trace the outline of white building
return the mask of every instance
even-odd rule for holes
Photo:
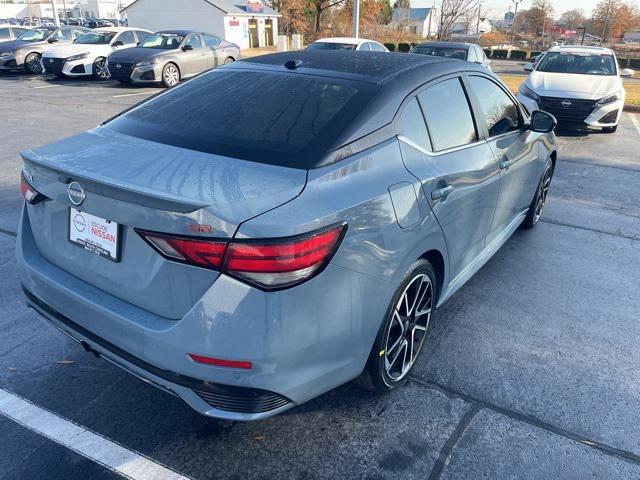
[[[416,34],[423,38],[426,38],[437,33],[437,20],[434,15],[434,9],[430,8],[394,8],[391,21],[389,25],[392,28],[398,29],[404,32],[412,34]]]
[[[276,45],[279,14],[263,4],[261,0],[179,0],[136,0],[122,10],[128,19],[130,27],[137,27],[156,31],[172,29],[187,29],[211,33],[237,44],[242,48],[250,48]]]

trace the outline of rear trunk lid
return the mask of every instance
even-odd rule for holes
[[[232,238],[240,223],[289,201],[302,191],[306,182],[306,170],[257,163],[189,150],[136,138],[103,128],[99,128],[35,150],[22,152],[27,177],[36,189],[51,200],[27,207],[35,241],[41,253],[52,263],[105,292],[167,318],[181,318],[205,292],[218,276],[217,272],[165,260],[135,233],[134,228],[167,233],[217,238]],[[72,208],[118,224],[118,262],[87,250],[69,241]],[[70,182],[77,182],[84,192],[84,201],[78,206],[73,204],[68,191]]]

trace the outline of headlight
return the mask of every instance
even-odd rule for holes
[[[152,59],[140,62],[136,64],[136,67],[143,67],[152,66],[157,63],[157,59],[156,58],[152,58]]]
[[[89,53],[88,52],[80,54],[71,56],[66,58],[66,61],[74,61],[83,59],[87,57],[88,57]]]
[[[522,84],[520,88],[520,93],[525,96],[535,101],[536,103],[540,104],[541,100],[540,96],[528,87],[526,85]]]
[[[601,99],[597,102],[596,103],[597,106],[601,106],[609,104],[618,101],[620,98],[620,92],[605,97]]]

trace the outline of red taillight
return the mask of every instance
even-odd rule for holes
[[[232,368],[245,369],[252,369],[252,363],[248,361],[241,361],[221,359],[203,356],[189,353],[188,356],[193,360],[198,363],[215,366]]]
[[[335,251],[345,226],[341,225],[330,229],[297,237],[265,241],[235,242],[230,244],[225,258],[224,267],[225,272],[233,276],[239,277],[267,289],[281,288],[295,284],[307,279],[314,275],[327,264]]]
[[[162,255],[170,259],[207,268],[219,269],[227,244],[225,241],[211,241],[201,238],[192,238],[161,234],[151,232],[137,231],[146,241]]]
[[[299,236],[279,239],[235,241],[229,243],[223,240],[208,240],[204,238],[182,237],[143,231],[137,231],[154,249],[167,258],[202,267],[216,269],[264,289],[270,290],[288,287],[305,281],[320,272],[333,256],[346,229],[346,223],[341,225]]]
[[[34,204],[46,198],[41,194],[33,187],[31,185],[26,178],[23,171],[21,173],[21,184],[20,182],[21,193],[24,199],[30,204]]]

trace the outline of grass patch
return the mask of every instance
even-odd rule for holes
[[[640,82],[636,81],[624,81],[624,85],[626,92],[626,97],[625,104],[629,105],[640,106]],[[521,83],[525,81],[527,77],[520,75],[498,75],[501,79],[514,94],[516,93]]]

